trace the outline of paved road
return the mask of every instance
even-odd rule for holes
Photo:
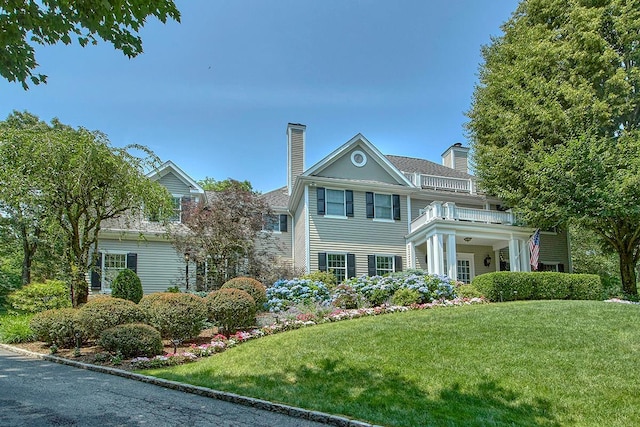
[[[71,367],[37,359],[33,359],[0,349],[0,426],[199,426],[244,426],[319,427],[325,425],[318,423],[209,398],[173,390],[116,376]]]

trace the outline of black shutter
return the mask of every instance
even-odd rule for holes
[[[398,195],[394,195],[392,196],[393,202],[393,219],[395,220],[399,220],[401,219],[400,210],[400,196]]]
[[[137,253],[128,253],[126,259],[126,265],[127,269],[129,269],[137,273]]]
[[[558,272],[564,273],[565,272],[564,265],[565,264],[558,264]]]
[[[395,271],[398,272],[402,271],[402,256],[395,256]]]
[[[366,192],[366,217],[369,218],[374,218],[374,193],[372,192]]]
[[[352,278],[356,276],[355,254],[347,254],[347,278]]]
[[[353,191],[351,190],[345,190],[345,200],[346,216],[351,217],[355,216],[354,215],[353,196]]]
[[[91,272],[91,290],[101,290],[101,276],[102,270],[101,272],[102,253],[98,252],[93,266]]]
[[[287,232],[287,215],[285,214],[280,214],[279,220],[280,224],[279,228],[280,230],[280,232]]]
[[[371,276],[377,276],[376,259],[375,255],[368,255],[368,275]]]
[[[320,215],[325,215],[325,188],[321,187],[317,187],[317,214]]]
[[[326,253],[318,253],[318,270],[321,271],[327,271],[327,258]]]

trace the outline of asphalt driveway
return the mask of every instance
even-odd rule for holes
[[[107,374],[63,365],[48,361],[26,357],[0,348],[0,426],[202,426],[245,426],[318,427],[327,425],[282,414],[165,388],[155,385]]]

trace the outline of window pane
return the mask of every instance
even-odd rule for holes
[[[263,228],[264,230],[273,231],[280,231],[280,227],[279,218],[277,215],[265,215],[264,218],[264,224]]]
[[[457,260],[457,276],[458,281],[462,282],[467,284],[471,282],[471,278],[470,261],[468,260]]]
[[[391,195],[387,195],[375,194],[375,208],[374,210],[375,214],[375,218],[384,219],[392,219],[392,199]]]
[[[327,254],[327,269],[335,274],[339,284],[346,279],[346,255],[342,254]]]
[[[105,254],[104,259],[104,275],[103,288],[110,288],[113,281],[120,271],[124,270],[126,267],[126,254]]]
[[[332,215],[345,216],[344,190],[332,190],[328,189],[326,192],[326,215]]]
[[[393,256],[376,256],[376,275],[382,275],[393,272]]]
[[[170,221],[175,222],[179,222],[181,221],[182,199],[181,197],[174,197],[172,198],[173,208],[173,212],[170,218]]]

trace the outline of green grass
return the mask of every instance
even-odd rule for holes
[[[25,342],[33,340],[33,333],[29,326],[29,321],[33,315],[31,314],[14,314],[3,311],[0,314],[0,342],[3,343],[9,344]]]
[[[602,302],[566,301],[536,301],[407,312],[316,326],[258,339],[196,363],[146,373],[160,377],[392,426],[455,425],[522,425],[553,426],[558,425],[627,426],[640,424],[640,329],[638,322],[640,307]]]

